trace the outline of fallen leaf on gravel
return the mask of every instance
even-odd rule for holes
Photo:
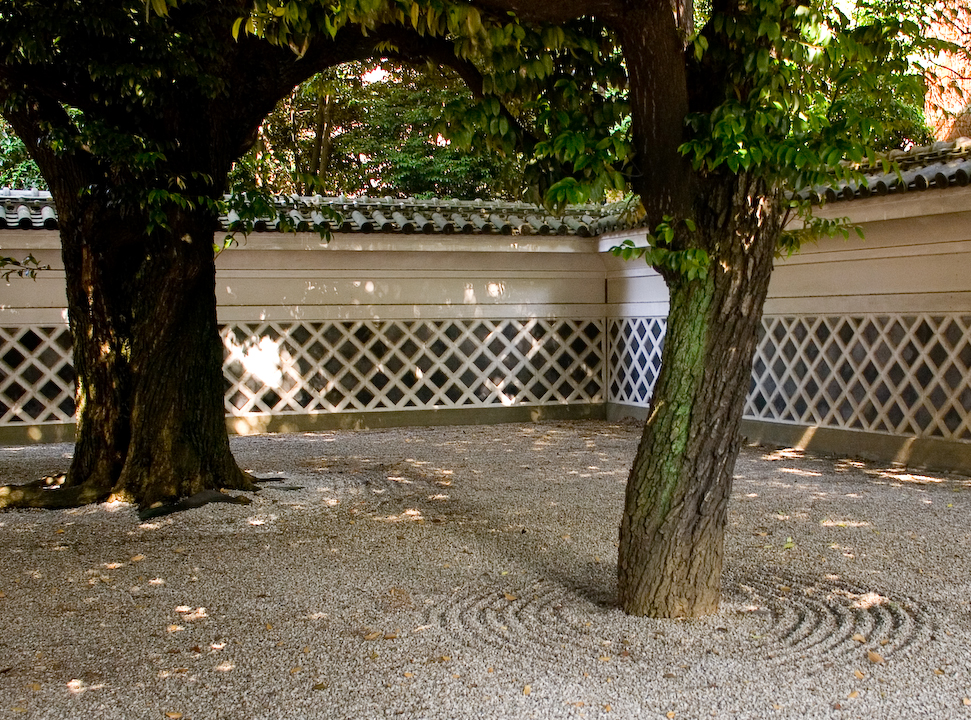
[[[325,683],[317,683],[312,686],[313,690],[317,691],[324,690],[328,688],[328,685]]]
[[[890,641],[886,639],[884,639],[880,641],[880,645],[883,646],[884,646],[888,645]]]
[[[504,596],[507,601],[512,602],[518,599],[519,598],[515,595],[509,593],[505,593]]]
[[[4,592],[0,591],[0,599],[5,598],[6,596]]]
[[[782,708],[782,706],[778,704],[773,704],[773,706],[772,706],[774,710],[781,710]]]
[[[198,646],[194,646],[189,650],[196,653],[201,654],[203,651],[200,646],[196,645]]]
[[[523,690],[523,694],[527,696],[531,694],[532,690],[531,686],[530,685],[526,685]]]
[[[178,720],[183,717],[183,714],[179,712],[167,711],[164,715],[171,720]]]
[[[305,654],[309,654],[311,650],[309,646],[306,646],[302,648],[302,652]]]
[[[935,676],[936,675],[941,676],[945,674],[944,670],[940,668],[936,668],[934,671]]]
[[[608,662],[610,661],[610,657],[605,655],[604,656],[600,656],[598,659],[602,662]]]
[[[669,720],[675,717],[676,717],[676,713],[673,711],[669,711],[666,715],[666,716]]]
[[[866,637],[861,634],[857,633],[852,636],[852,640],[853,640],[860,643],[865,643],[866,641]]]
[[[378,631],[372,631],[364,635],[364,639],[367,641],[372,641],[377,639],[382,636],[382,632]]]
[[[145,559],[145,555],[137,554],[139,555],[132,556],[130,559],[131,562],[135,562],[136,563],[141,561]]]
[[[409,678],[413,678],[414,676],[414,674],[410,672],[405,672],[404,675],[404,677]]]
[[[965,697],[964,697],[962,701],[965,706],[971,706],[971,698]]]
[[[167,632],[171,633],[178,632],[184,629],[182,626],[176,625],[168,625],[166,629],[167,629]]]
[[[610,704],[606,704],[604,707],[604,711],[606,712],[610,712],[612,711],[612,707]]]
[[[24,708],[19,706],[15,706],[11,708],[11,711],[15,713],[25,713],[27,712],[26,708]]]
[[[267,630],[271,630],[273,629],[273,625],[270,623],[266,623],[265,627]]]
[[[853,691],[847,695],[849,699],[854,699],[858,697],[859,696],[859,692],[857,691]]]
[[[41,690],[42,688],[40,684],[35,682],[31,684],[31,690],[32,690],[36,692]]]
[[[289,670],[290,674],[296,674],[302,671],[303,670],[302,666],[297,666]]]
[[[861,680],[865,678],[865,674],[861,671],[857,669],[857,670],[854,671],[854,675],[857,679]]]
[[[384,639],[387,640],[393,640],[398,638],[398,633],[396,632],[390,632],[392,633],[388,633],[384,634]]]
[[[880,664],[885,662],[884,658],[879,654],[874,651],[870,650],[867,653],[867,657],[870,662],[876,664]]]

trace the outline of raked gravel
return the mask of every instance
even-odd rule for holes
[[[965,478],[763,448],[745,448],[738,464],[727,534],[724,601],[717,616],[691,622],[628,618],[614,606],[617,525],[639,428],[632,424],[581,422],[277,435],[232,439],[240,465],[271,481],[246,505],[214,504],[141,523],[130,505],[98,505],[70,511],[0,512],[0,718],[140,719],[403,718],[453,720],[543,718],[971,718],[971,483]],[[71,445],[0,448],[0,482],[21,482],[64,471]]]

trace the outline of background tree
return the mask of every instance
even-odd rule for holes
[[[7,123],[0,119],[0,187],[23,189],[37,188],[46,190],[47,186],[36,163],[31,159],[23,142],[13,131]]]
[[[414,197],[485,198],[514,200],[520,198],[523,170],[521,157],[459,149],[441,134],[446,108],[467,110],[473,101],[464,83],[448,67],[413,67],[385,61],[347,64],[326,70],[306,82],[280,103],[262,124],[257,142],[238,164],[233,176],[279,193],[305,194],[312,191],[327,195]]]

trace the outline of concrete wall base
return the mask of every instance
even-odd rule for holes
[[[381,412],[358,412],[297,415],[250,415],[239,417],[227,417],[227,426],[231,434],[244,435],[271,433],[309,432],[341,429],[348,430],[411,426],[420,427],[455,425],[485,425],[566,420],[601,420],[605,418],[605,406],[601,404],[572,405],[521,406],[496,408],[458,408]],[[13,426],[0,427],[0,447],[42,443],[74,442],[74,423],[17,427]]]
[[[741,432],[748,442],[764,445],[795,448],[822,455],[837,455],[890,464],[971,475],[971,443],[933,438],[904,437],[864,431],[780,423],[742,419]],[[647,418],[648,408],[608,403],[605,414],[608,421],[631,419],[642,421]]]
[[[489,408],[450,408],[379,412],[355,412],[289,415],[249,415],[241,417],[227,417],[227,424],[232,434],[242,435],[274,433],[311,432],[341,429],[345,430],[374,429],[392,427],[424,427],[454,425],[483,425],[564,420],[601,420],[605,418],[604,405],[600,404],[558,405]]]

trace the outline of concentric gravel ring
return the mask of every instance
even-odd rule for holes
[[[779,665],[797,661],[801,668],[812,667],[814,658],[820,662],[854,654],[880,662],[879,657],[866,655],[871,652],[886,660],[912,647],[920,646],[933,637],[934,619],[919,603],[908,598],[893,598],[846,583],[837,578],[797,575],[769,569],[758,573],[748,573],[743,577],[726,579],[725,590],[745,611],[768,611],[772,616],[771,626],[749,653]]]
[[[736,658],[779,666],[792,665],[801,675],[819,671],[838,659],[856,655],[865,663],[871,650],[887,661],[929,641],[934,633],[934,619],[918,602],[905,598],[891,598],[832,578],[794,574],[769,569],[737,576],[726,572],[723,610],[763,618],[757,636],[738,645]],[[541,579],[515,587],[468,586],[430,609],[428,621],[467,646],[492,646],[495,650],[522,656],[527,649],[531,661],[560,662],[564,660],[595,662],[620,647],[621,637],[606,637],[612,632],[606,614],[616,612],[565,587]],[[650,662],[651,653],[635,653]]]

